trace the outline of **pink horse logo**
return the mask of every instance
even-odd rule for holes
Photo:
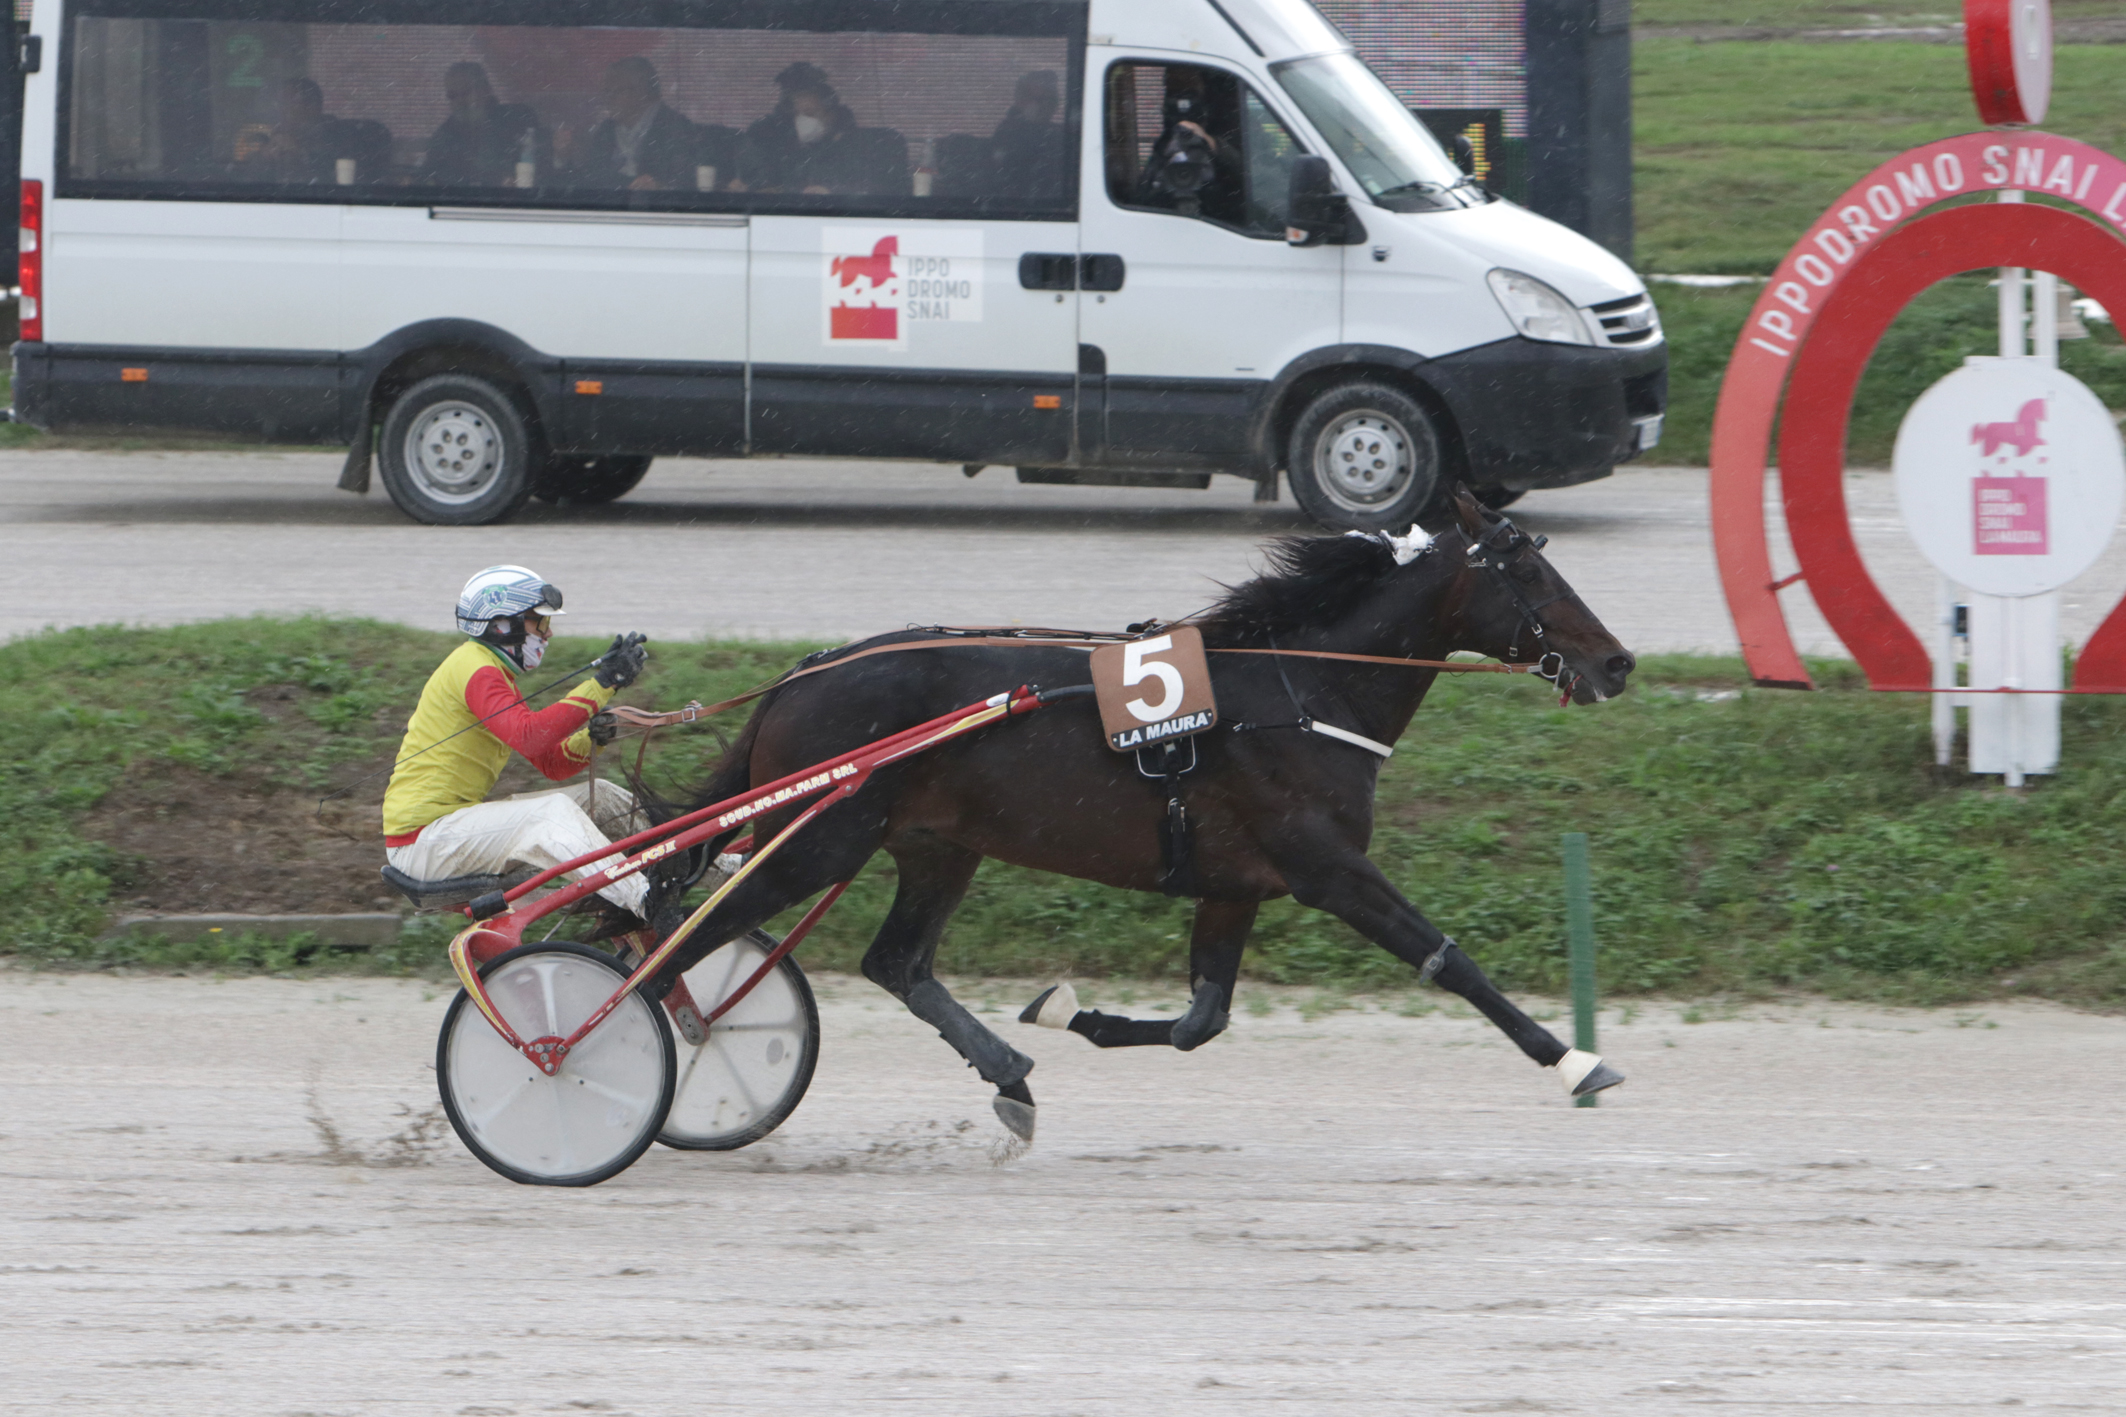
[[[1982,456],[1993,456],[2002,445],[2012,445],[2018,456],[2027,456],[2034,448],[2045,445],[2038,433],[2038,427],[2045,414],[2045,400],[2034,399],[2023,404],[2014,422],[1994,422],[1974,425],[1970,441],[1982,444]]]

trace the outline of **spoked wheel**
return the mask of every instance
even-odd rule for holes
[[[820,1028],[815,1000],[807,980],[793,957],[787,956],[744,999],[710,1026],[707,1039],[697,1047],[676,1039],[680,1070],[673,1101],[657,1139],[676,1149],[732,1151],[767,1136],[795,1110],[811,1082],[818,1055]],[[779,942],[765,931],[757,930],[714,951],[684,976],[687,987],[704,1016],[749,979]]]
[[[462,989],[445,1015],[438,1044],[436,1069],[443,1105],[460,1139],[483,1163],[509,1179],[526,1184],[588,1187],[631,1166],[654,1140],[673,1099],[676,1050],[662,1010],[633,992],[567,1056],[550,1078],[504,1041]],[[571,1035],[628,977],[617,961],[585,945],[554,942],[523,945],[498,957],[480,971],[487,991],[505,1020],[526,1040]]]

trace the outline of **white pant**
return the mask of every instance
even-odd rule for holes
[[[613,838],[627,836],[651,825],[627,789],[609,782],[595,782],[595,819],[585,811],[594,785],[588,780],[559,789],[525,794],[463,808],[426,825],[415,842],[386,850],[387,861],[396,869],[421,881],[473,874],[503,874],[516,863],[543,869],[610,845]],[[646,915],[647,884],[638,873],[604,887],[599,894],[639,915]],[[614,856],[570,874],[578,879],[619,859]]]

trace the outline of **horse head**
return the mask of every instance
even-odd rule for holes
[[[1623,693],[1636,660],[1591,611],[1541,552],[1548,538],[1526,534],[1505,516],[1482,506],[1466,487],[1456,484],[1451,501],[1459,538],[1451,533],[1441,539],[1440,551],[1457,558],[1450,595],[1452,649],[1475,651],[1508,663],[1538,663],[1540,673],[1557,684],[1562,699],[1584,704],[1603,701]]]

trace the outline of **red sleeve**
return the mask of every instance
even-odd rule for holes
[[[567,752],[568,739],[586,724],[595,707],[578,698],[570,697],[537,712],[514,702],[519,696],[513,683],[497,668],[491,665],[476,670],[467,682],[465,693],[467,706],[489,732],[526,759],[551,780],[563,780],[581,771],[586,761]]]

